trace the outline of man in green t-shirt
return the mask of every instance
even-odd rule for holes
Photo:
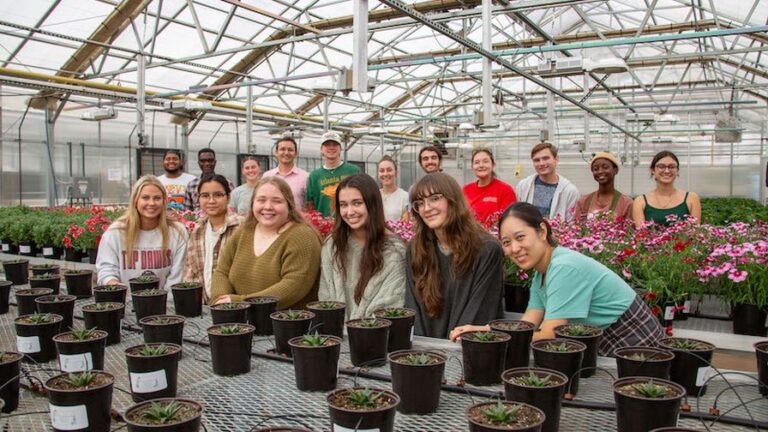
[[[321,154],[323,158],[323,167],[314,170],[309,174],[306,191],[306,208],[316,210],[326,217],[332,215],[335,211],[334,207],[336,190],[341,181],[346,177],[360,172],[358,167],[341,160],[341,135],[333,131],[327,131],[321,138]]]

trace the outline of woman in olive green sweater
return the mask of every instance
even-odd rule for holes
[[[234,302],[257,296],[276,296],[279,300],[278,309],[301,307],[308,302],[316,299],[320,266],[320,255],[321,247],[319,235],[301,216],[296,209],[291,189],[284,180],[276,177],[263,178],[255,187],[249,214],[243,226],[235,232],[222,251],[212,281],[212,304]]]

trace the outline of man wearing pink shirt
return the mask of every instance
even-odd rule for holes
[[[287,182],[293,193],[296,207],[300,212],[304,208],[308,176],[308,172],[295,166],[294,162],[298,154],[296,141],[290,137],[283,137],[276,142],[275,149],[275,155],[278,161],[278,165],[276,168],[266,171],[261,178],[272,176],[280,177]]]

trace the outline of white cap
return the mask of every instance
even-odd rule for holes
[[[327,143],[325,142],[332,141],[338,143],[336,144],[340,144],[342,143],[342,139],[341,135],[337,132],[333,131],[327,131],[322,135],[321,140],[321,145]]]

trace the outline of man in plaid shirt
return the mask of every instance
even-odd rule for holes
[[[186,210],[197,211],[200,209],[199,204],[198,187],[201,177],[207,174],[215,174],[216,158],[215,151],[210,148],[203,148],[198,151],[198,164],[201,170],[201,175],[197,177],[188,183],[186,191],[184,206]],[[230,190],[234,190],[235,187],[231,181],[227,180],[230,186]]]

